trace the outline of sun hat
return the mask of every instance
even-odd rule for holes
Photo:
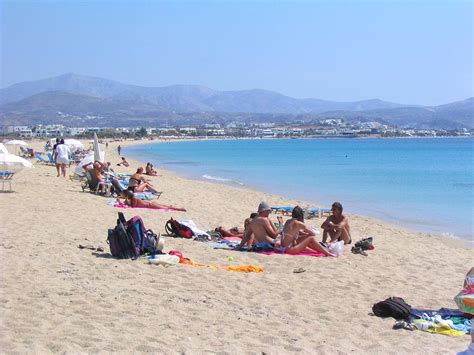
[[[271,211],[271,210],[270,206],[265,202],[263,201],[259,204],[258,209],[258,211],[259,213],[267,211]]]

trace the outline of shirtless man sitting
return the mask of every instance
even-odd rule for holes
[[[325,254],[327,256],[335,256],[334,254],[330,253],[328,249],[320,244],[317,240],[314,232],[305,225],[304,220],[304,211],[300,206],[296,206],[292,212],[292,218],[286,221],[283,230],[281,238],[281,242],[275,244],[275,250],[281,252],[292,254],[297,254],[303,251],[318,252]]]
[[[241,242],[239,248],[246,246],[250,247],[257,243],[261,243],[264,242],[269,243],[273,243],[275,239],[279,234],[280,232],[275,226],[269,218],[269,214],[271,213],[271,209],[269,205],[265,202],[261,202],[258,207],[258,216],[252,219],[247,228],[245,232]],[[283,220],[281,216],[279,216],[278,219],[280,226],[282,226]]]
[[[331,209],[332,213],[320,227],[324,230],[322,242],[325,243],[329,235],[330,238],[330,242],[339,241],[344,241],[344,244],[351,244],[352,240],[351,241],[350,229],[347,217],[342,214],[343,209],[342,204],[338,202],[334,202]]]

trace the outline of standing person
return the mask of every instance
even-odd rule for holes
[[[323,235],[323,243],[325,243],[329,235],[331,242],[344,240],[344,244],[351,244],[352,240],[351,241],[350,229],[349,225],[348,218],[342,214],[343,210],[342,204],[338,202],[334,202],[331,207],[332,215],[327,218],[325,222],[320,226],[324,230]]]
[[[108,142],[107,140],[105,146],[106,144],[106,151],[108,148]]]
[[[320,244],[316,239],[314,232],[305,225],[304,220],[304,211],[300,206],[296,206],[292,212],[292,218],[286,221],[281,236],[281,243],[275,243],[275,250],[291,254],[297,254],[303,251],[320,252],[328,256],[335,256],[334,254],[330,253],[328,249]]]
[[[121,145],[118,145],[117,150],[119,157],[121,154]]]
[[[58,138],[55,139],[56,143],[53,145],[52,152],[53,161],[56,162],[56,157],[57,155],[56,148],[60,142],[60,139]],[[57,171],[57,175],[59,178],[60,174],[60,164],[55,163]]]
[[[61,139],[60,143],[56,146],[55,150],[56,154],[56,166],[58,173],[58,178],[60,175],[59,170],[61,170],[62,177],[66,177],[66,165],[69,164],[70,160],[69,161],[70,150],[68,146],[64,144],[64,139]]]
[[[248,226],[247,230],[245,232],[241,242],[239,248],[246,246],[250,247],[257,243],[273,243],[276,237],[279,235],[280,231],[276,229],[275,225],[272,222],[269,217],[271,210],[270,206],[265,202],[262,201],[258,207],[258,216],[252,219]],[[280,227],[282,227],[283,220],[281,216],[277,217],[280,224]]]

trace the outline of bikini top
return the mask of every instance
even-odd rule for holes
[[[134,187],[139,185],[141,181],[142,180],[138,179],[137,178],[132,176],[131,178],[130,176],[129,183],[129,187]]]

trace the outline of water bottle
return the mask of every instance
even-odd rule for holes
[[[279,234],[274,240],[274,244],[276,248],[279,248],[281,245],[281,235]]]

